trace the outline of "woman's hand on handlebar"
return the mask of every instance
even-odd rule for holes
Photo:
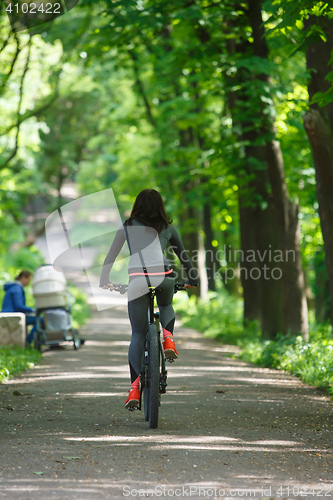
[[[106,289],[112,291],[114,290],[114,287],[112,283],[110,283],[107,285],[102,286],[102,289]]]
[[[126,293],[128,285],[124,285],[118,284],[109,283],[106,285],[101,286],[102,289],[108,290],[112,292],[113,291],[117,291],[121,293]],[[176,283],[175,287],[175,291],[181,290],[185,290],[191,288],[196,288],[196,285],[191,285],[188,283]]]

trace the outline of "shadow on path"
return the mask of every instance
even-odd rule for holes
[[[130,332],[126,308],[121,306],[99,313],[95,312],[82,333],[88,342],[77,352],[68,346],[44,352],[41,364],[21,377],[1,386],[1,455],[0,498],[21,499],[49,499],[90,500],[145,497],[152,498],[298,498],[332,498],[332,439],[331,430],[332,404],[320,391],[302,384],[298,379],[282,372],[255,367],[231,357],[233,348],[205,339],[195,331],[178,326],[176,330],[179,360],[168,368],[168,389],[161,401],[159,429],[150,431],[141,412],[128,412],[122,407],[129,387],[127,355]]]

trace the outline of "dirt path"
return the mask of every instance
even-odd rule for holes
[[[332,403],[318,390],[305,386],[295,378],[280,372],[254,367],[230,357],[232,352],[191,330],[178,327],[178,344],[180,359],[169,368],[168,391],[162,398],[159,429],[150,431],[141,412],[128,413],[123,407],[129,384],[127,357],[129,326],[125,307],[117,307],[101,313],[95,313],[82,334],[88,339],[86,345],[77,352],[70,347],[45,352],[41,364],[23,377],[0,386],[1,457],[0,498],[27,500],[44,499],[93,500],[117,498],[276,498],[332,498]]]

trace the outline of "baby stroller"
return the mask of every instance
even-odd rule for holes
[[[43,265],[36,270],[34,274],[32,284],[36,307],[36,317],[37,329],[34,340],[34,345],[36,349],[41,350],[42,345],[56,346],[63,342],[73,342],[74,349],[78,349],[81,344],[78,330],[74,329],[72,325],[71,309],[70,304],[70,296],[64,274],[55,270],[52,265]]]

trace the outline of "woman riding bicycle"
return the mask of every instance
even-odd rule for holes
[[[172,302],[174,292],[175,278],[170,264],[163,253],[169,243],[179,259],[187,274],[188,278],[185,283],[185,288],[191,288],[198,285],[198,278],[181,240],[176,230],[166,216],[164,205],[161,195],[155,189],[145,189],[139,193],[135,201],[129,218],[118,231],[105,259],[100,280],[100,286],[105,289],[113,290],[113,285],[109,281],[109,275],[112,267],[126,240],[128,244],[131,255],[128,268],[129,275],[128,296],[128,310],[132,331],[132,336],[128,354],[131,380],[131,388],[125,404],[125,408],[139,405],[140,395],[140,374],[142,366],[145,338],[148,327],[149,287],[158,287],[156,296],[160,314],[160,319],[163,329],[163,346],[166,359],[177,359],[178,355],[173,338],[175,315]]]

